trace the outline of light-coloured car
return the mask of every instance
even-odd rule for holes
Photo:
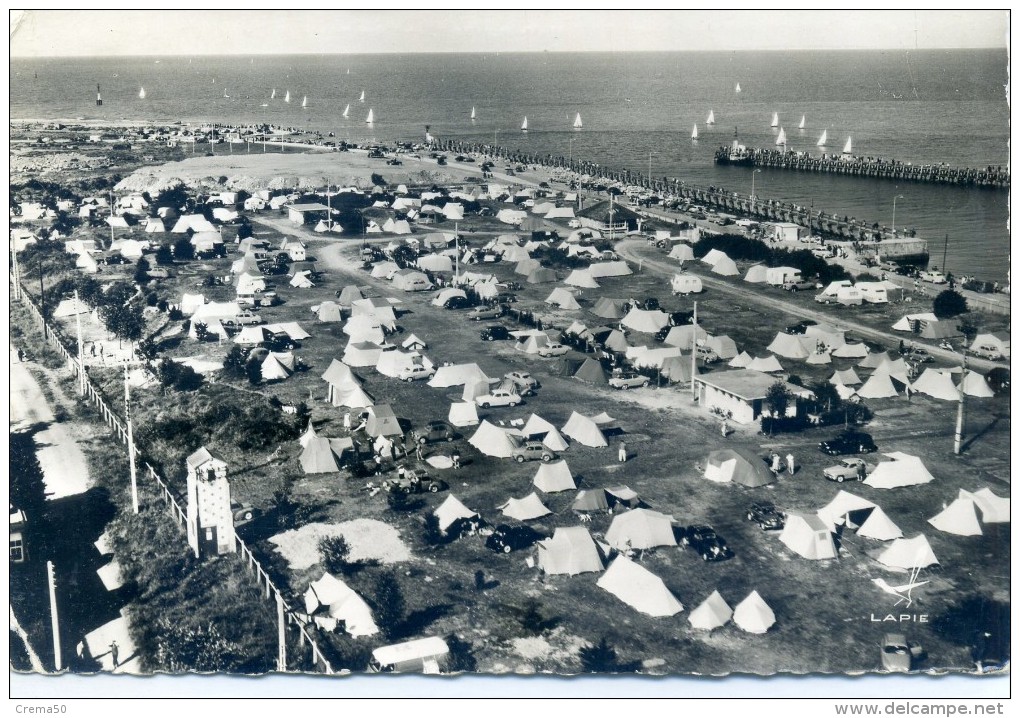
[[[475,397],[476,405],[486,408],[494,406],[515,406],[523,401],[518,393],[504,389],[495,389],[491,393]]]
[[[650,382],[649,377],[634,373],[622,373],[611,376],[608,381],[609,386],[619,389],[627,389],[641,387],[647,387]]]
[[[919,277],[921,281],[931,283],[938,285],[948,283],[946,278],[940,271],[922,271]]]
[[[868,471],[868,467],[862,459],[858,458],[844,458],[836,465],[828,467],[823,470],[823,475],[827,479],[841,483],[847,480],[854,480],[863,481]]]
[[[400,380],[411,382],[418,380],[429,380],[435,373],[435,369],[429,369],[420,365],[414,365],[400,370],[397,375]]]
[[[557,457],[556,453],[544,446],[541,442],[535,441],[528,441],[518,447],[511,450],[511,457],[519,463],[531,460],[541,460],[546,463],[553,460]]]
[[[509,372],[504,375],[504,380],[513,383],[515,390],[522,396],[533,394],[538,387],[538,383],[536,379],[526,372],[517,371]]]
[[[568,351],[568,347],[562,344],[556,343],[551,343],[538,349],[538,355],[544,358],[565,355]]]

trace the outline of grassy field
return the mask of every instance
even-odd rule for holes
[[[595,586],[596,574],[545,578],[525,564],[525,553],[493,554],[478,536],[432,547],[423,540],[423,518],[446,494],[426,495],[419,510],[400,514],[388,508],[382,493],[370,497],[362,481],[343,474],[304,475],[297,461],[301,448],[295,440],[261,450],[209,445],[230,464],[234,496],[272,514],[276,493],[287,490],[307,521],[331,524],[370,518],[395,526],[414,558],[394,565],[367,565],[349,576],[350,584],[371,602],[377,581],[385,573],[396,575],[406,600],[406,621],[392,636],[455,635],[470,645],[479,672],[579,672],[578,648],[606,636],[624,664],[646,663],[647,672],[700,674],[869,671],[879,669],[878,641],[891,626],[871,620],[899,610],[870,580],[881,577],[894,584],[906,580],[869,558],[881,544],[850,535],[843,536],[840,560],[811,563],[743,518],[749,503],[768,498],[784,509],[813,511],[831,500],[838,488],[820,477],[822,468],[834,462],[814,448],[832,429],[765,438],[742,426],[725,442],[764,455],[769,450],[794,453],[799,469],[771,486],[751,489],[705,481],[695,468],[720,442],[717,419],[695,407],[681,388],[651,388],[618,393],[555,375],[556,362],[514,352],[511,342],[482,342],[478,324],[428,304],[431,294],[405,295],[357,268],[361,240],[324,240],[308,231],[287,229],[303,235],[325,276],[315,289],[299,290],[277,281],[283,305],[258,311],[266,321],[299,321],[312,336],[296,352],[310,368],[284,381],[253,388],[210,375],[211,385],[185,405],[198,408],[230,399],[257,408],[268,394],[291,406],[306,400],[319,435],[343,436],[342,411],[323,402],[326,386],[319,376],[347,343],[339,324],[320,324],[309,309],[351,283],[403,300],[398,341],[412,331],[430,344],[425,353],[435,362],[477,362],[490,377],[525,369],[542,381],[540,393],[518,408],[482,410],[482,417],[494,422],[525,419],[533,412],[561,427],[572,411],[611,414],[621,432],[602,450],[573,444],[563,455],[582,488],[628,484],[654,509],[672,514],[681,524],[711,523],[737,553],[731,561],[708,565],[690,551],[667,547],[643,554],[641,564],[663,579],[689,612],[716,588],[732,606],[756,589],[774,610],[778,623],[764,636],[747,635],[731,624],[708,635],[691,629],[684,613],[664,619],[646,617]],[[925,522],[963,489],[991,488],[1008,496],[1009,403],[1006,397],[968,402],[968,450],[958,458],[951,452],[955,406],[917,395],[909,403],[904,399],[868,402],[876,415],[869,428],[881,449],[920,454],[937,480],[929,485],[885,492],[858,485],[848,489],[877,502],[909,537],[924,531],[943,567],[923,574],[931,582],[915,593],[911,613],[930,619],[903,627],[929,651],[927,667],[940,670],[970,669],[968,647],[937,636],[929,623],[974,593],[1008,602],[1009,527],[973,539],[942,534]],[[429,471],[451,484],[450,492],[493,524],[504,522],[496,506],[529,493],[536,468],[481,455],[467,443],[470,430],[453,445],[429,449],[439,453],[460,452],[463,469]],[[699,322],[711,333],[731,335],[741,349],[760,356],[777,332],[798,318],[709,291],[698,299]],[[414,426],[442,418],[461,391],[400,382],[367,369],[355,369],[368,393]],[[597,297],[658,297],[667,311],[691,308],[691,300],[670,297],[665,278],[647,271],[623,278],[600,280],[603,289],[583,292],[581,312],[558,312],[562,328],[576,318],[593,326],[604,322],[587,311]],[[296,595],[321,574],[321,567],[291,571],[268,540],[281,526],[267,519],[244,530],[274,568],[275,578]],[[225,274],[236,254],[224,260],[178,266],[159,293],[177,297],[184,291],[203,291],[209,301],[233,298],[231,286],[198,290],[196,284],[208,273]],[[553,514],[531,524],[542,533],[577,524],[569,493],[541,497]],[[149,389],[134,392],[139,426],[156,419],[183,399]],[[199,343],[186,339],[166,345],[166,355],[222,359],[231,344]],[[332,637],[336,650],[356,668],[369,647],[385,641]],[[850,360],[819,368],[784,359],[783,365],[806,383],[824,379]],[[554,315],[542,301],[555,285],[524,285],[518,306]],[[900,307],[854,313],[855,317],[884,329],[901,314]],[[476,244],[506,228],[493,222],[472,221]],[[279,240],[282,223],[256,219],[256,236]],[[520,617],[532,598],[546,621],[537,631]],[[181,451],[163,456],[169,474],[181,480]],[[509,264],[471,268],[522,281]],[[596,516],[588,528],[599,538],[608,527],[611,516]],[[616,441],[626,440],[631,458],[624,465],[616,461]],[[113,395],[119,390],[119,373],[99,371]],[[652,336],[630,335],[631,344],[656,344]],[[482,570],[487,583],[476,590],[475,572]],[[814,302],[804,297],[785,297],[796,303]]]

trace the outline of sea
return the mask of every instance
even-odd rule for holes
[[[736,138],[749,147],[773,147],[779,129],[769,126],[775,112],[788,138],[788,149],[820,154],[816,143],[824,129],[829,137],[827,152],[839,152],[851,137],[854,154],[909,162],[980,168],[1009,164],[1008,55],[1004,50],[973,50],[606,53],[540,53],[48,58],[10,61],[11,119],[173,123],[264,123],[319,132],[357,143],[424,139],[426,125],[434,137],[497,144],[530,153],[561,155],[595,162],[606,168],[625,169],[746,193],[773,198],[903,229],[913,228],[928,241],[932,265],[957,274],[1006,283],[1009,269],[1008,193],[1002,190],[939,186],[768,169],[752,175],[751,169],[714,165],[713,153]],[[105,104],[95,106],[98,84]],[[571,127],[580,112],[583,128]],[[371,108],[375,122],[364,122]],[[705,124],[711,111],[716,124]],[[520,131],[527,116],[528,133]]]

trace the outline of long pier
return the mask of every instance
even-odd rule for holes
[[[833,155],[813,156],[807,153],[764,148],[747,148],[740,151],[738,156],[734,157],[732,148],[723,146],[715,152],[715,162],[719,164],[733,164],[787,170],[836,174],[901,182],[912,182],[1008,190],[1010,186],[1010,173],[1008,169],[990,166],[983,169],[957,168],[942,164],[930,164],[916,165],[885,158]]]

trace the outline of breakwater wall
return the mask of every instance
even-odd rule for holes
[[[1010,173],[1008,169],[990,166],[983,169],[959,168],[941,164],[914,165],[891,159],[824,154],[816,157],[806,153],[763,148],[748,148],[739,154],[739,158],[733,158],[731,148],[721,146],[715,154],[715,162],[721,164],[735,164],[776,169],[834,174],[888,180],[898,182],[912,182],[1008,190],[1010,185]]]

